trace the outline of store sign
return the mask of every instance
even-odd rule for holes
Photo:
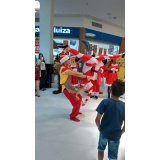
[[[101,32],[95,31],[96,30],[86,29],[85,33],[85,37],[88,38],[94,39],[101,40],[114,43],[121,44],[122,38],[122,37],[117,36]]]
[[[53,28],[54,33],[65,33],[63,34],[67,33],[70,33],[70,29],[59,27],[54,27],[54,30]],[[39,27],[35,27],[35,33],[39,33],[40,32],[40,28]]]
[[[74,27],[54,27],[53,30],[54,35],[61,36],[67,35],[68,36],[79,36],[80,32],[80,28]],[[38,35],[39,35],[40,31],[40,27],[39,26],[35,26],[35,34]]]
[[[35,27],[35,33],[39,33],[40,32],[40,28],[39,27]]]
[[[54,27],[54,33],[65,33],[63,34],[68,33],[70,34],[70,29],[66,29],[68,28],[64,29],[61,27],[57,28],[59,27]]]

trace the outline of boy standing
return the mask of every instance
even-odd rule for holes
[[[108,159],[111,160],[117,160],[118,154],[118,150],[121,136],[125,131],[125,103],[119,100],[119,97],[125,93],[125,82],[120,81],[122,80],[117,80],[115,81],[114,81],[111,87],[111,98],[102,100],[96,110],[98,112],[96,117],[95,122],[100,132],[99,136],[98,149],[98,160],[103,160],[104,155],[104,151],[106,147],[106,146],[108,142]],[[122,127],[123,121],[124,123],[123,129]]]

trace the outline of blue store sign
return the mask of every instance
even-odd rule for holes
[[[53,28],[54,36],[72,36],[77,37],[78,36],[79,38],[80,32],[80,28],[76,27],[58,27],[56,26]],[[40,31],[40,26],[35,26],[35,34],[38,35],[39,35]]]
[[[85,37],[88,38],[100,40],[106,41],[118,44],[121,44],[122,38],[122,37],[117,36],[109,34],[96,31],[90,29],[86,29],[85,33]]]

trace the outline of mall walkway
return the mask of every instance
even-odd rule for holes
[[[86,104],[86,106],[81,108],[82,115],[79,115],[80,122],[74,122],[68,119],[72,108],[69,102],[62,93],[55,95],[51,92],[57,88],[50,88],[45,91],[41,91],[41,97],[35,97],[35,133],[36,131],[35,138],[35,156],[36,154],[35,160],[97,160],[97,146],[99,133],[97,128],[95,124],[95,118],[97,113],[95,110],[98,105],[102,99],[106,97],[107,93],[107,86],[102,85],[101,89],[105,92],[99,96],[98,100],[92,99]],[[125,160],[125,132],[121,139],[120,147],[119,152],[119,160]],[[107,157],[107,149],[106,151],[104,160],[108,160]],[[84,96],[87,94],[82,91],[82,95]]]

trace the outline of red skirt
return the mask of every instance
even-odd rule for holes
[[[106,85],[111,86],[114,81],[118,79],[117,73],[110,72],[112,73],[108,72],[108,75],[106,81]]]
[[[40,65],[36,65],[35,68],[35,80],[40,80],[40,74],[39,76],[40,72]]]
[[[40,80],[40,78],[39,74],[35,74],[35,80]]]

